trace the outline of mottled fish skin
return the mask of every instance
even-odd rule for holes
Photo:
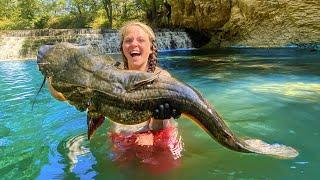
[[[111,60],[107,58],[93,58],[78,48],[66,43],[62,43],[54,46],[44,52],[40,53],[42,57],[38,59],[39,68],[45,77],[51,76],[51,85],[65,96],[69,103],[81,111],[87,110],[89,100],[97,115],[103,115],[121,124],[137,124],[149,120],[152,115],[152,110],[156,109],[159,105],[167,102],[173,107],[179,110],[184,115],[189,117],[218,142],[224,146],[232,150],[242,152],[252,152],[261,153],[257,147],[253,147],[248,143],[234,135],[216,111],[214,107],[207,102],[198,91],[186,84],[173,78],[162,76],[158,74],[136,71],[122,70],[110,65]]]

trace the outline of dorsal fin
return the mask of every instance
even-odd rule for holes
[[[114,66],[118,68],[121,64],[121,62],[116,61],[118,62],[114,63]]]

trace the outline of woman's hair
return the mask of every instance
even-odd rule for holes
[[[147,25],[141,22],[135,21],[131,21],[127,23],[119,30],[120,40],[120,49],[123,59],[124,65],[124,69],[128,69],[128,61],[123,52],[122,46],[124,38],[124,37],[127,33],[128,28],[131,26],[137,26],[141,28],[142,30],[148,34],[150,42],[151,42],[151,53],[148,58],[147,66],[148,66],[147,72],[154,72],[156,68],[157,64],[157,49],[155,39],[155,35],[152,29]]]

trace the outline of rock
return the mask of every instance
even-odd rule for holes
[[[218,45],[223,47],[234,46],[272,47],[276,47],[290,45],[311,44],[309,45],[319,44],[320,40],[320,0],[310,0],[306,1],[300,0],[293,1],[287,0],[235,0],[231,1],[201,0],[172,0],[173,8],[173,14],[172,21],[174,25],[185,27],[190,27],[201,30],[211,30],[212,34],[212,41],[209,46],[214,46]]]
[[[229,20],[230,16],[231,4],[231,0],[173,0],[170,2],[172,5],[172,23],[177,26],[196,29],[212,29],[221,28]]]

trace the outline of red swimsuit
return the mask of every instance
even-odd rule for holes
[[[126,164],[132,162],[138,162],[142,164],[146,167],[153,172],[160,173],[165,172],[173,168],[177,167],[180,163],[180,159],[183,148],[183,143],[180,136],[178,136],[178,129],[175,125],[170,125],[163,129],[156,131],[150,130],[146,132],[140,132],[127,135],[112,132],[108,135],[113,146],[112,149],[113,157],[112,159],[117,162]]]

